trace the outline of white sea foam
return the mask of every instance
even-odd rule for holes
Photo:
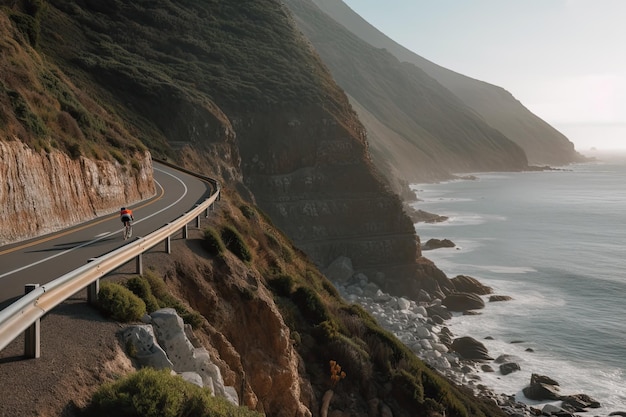
[[[561,382],[561,391],[566,394],[586,393],[604,405],[601,409],[589,411],[589,415],[606,415],[614,411],[626,411],[626,310],[622,295],[626,293],[626,261],[623,255],[623,244],[626,240],[624,224],[626,208],[626,163],[575,165],[563,171],[480,175],[478,181],[463,181],[417,187],[428,202],[415,204],[415,208],[451,217],[448,222],[437,224],[417,224],[416,229],[423,243],[430,238],[449,239],[457,244],[457,248],[428,251],[423,253],[449,276],[470,275],[493,288],[495,294],[512,296],[512,301],[487,303],[479,316],[455,316],[448,325],[456,337],[471,336],[484,343],[493,357],[506,353],[520,357],[521,371],[504,376],[500,372],[481,373],[482,383],[499,393],[516,394],[518,400],[532,404],[521,395],[521,389],[529,383],[531,372],[547,375]]]

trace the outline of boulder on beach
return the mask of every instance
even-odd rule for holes
[[[534,373],[532,373],[531,375],[530,384],[532,384],[530,385],[543,383],[543,384],[559,386],[559,383],[555,380],[547,376]]]
[[[446,307],[451,311],[461,312],[471,310],[484,308],[485,306],[484,302],[477,294],[473,293],[460,292],[458,293],[453,293],[449,295],[443,299],[442,304]]]
[[[457,352],[462,359],[480,361],[493,360],[493,358],[489,356],[487,348],[482,343],[471,337],[467,336],[454,339],[450,348],[453,351]]]
[[[584,394],[577,394],[575,395],[570,395],[563,398],[562,408],[569,411],[578,412],[585,412],[587,408],[600,408],[601,404],[597,401],[588,395]]]
[[[513,372],[521,370],[521,369],[520,365],[514,362],[508,362],[500,365],[499,368],[502,375],[507,375]]]
[[[354,272],[351,259],[344,256],[340,256],[333,261],[328,267],[325,272],[328,279],[334,282],[343,283],[347,282],[352,276]]]
[[[494,362],[500,364],[502,364],[510,362],[519,362],[523,360],[520,357],[513,355],[506,354],[502,354],[496,358]]]
[[[551,400],[560,400],[561,396],[560,391],[558,386],[545,384],[541,383],[537,383],[525,387],[522,391],[525,397],[529,399],[538,401]]]
[[[433,305],[426,307],[426,309],[429,317],[439,316],[440,317],[445,320],[449,320],[453,317],[448,308],[444,306],[440,305]]]
[[[493,295],[489,297],[489,302],[493,302],[508,301],[512,300],[512,297],[504,295]]]
[[[472,293],[480,295],[485,295],[490,294],[493,292],[492,288],[481,283],[476,279],[472,277],[464,275],[458,275],[455,277],[450,279],[454,286],[457,292],[463,293]]]
[[[540,401],[547,400],[559,400],[563,397],[560,393],[560,390],[558,382],[551,378],[546,376],[533,373],[531,376],[530,385],[522,390],[523,393],[528,399]]]

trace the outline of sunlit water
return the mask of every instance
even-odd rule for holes
[[[505,376],[498,373],[481,373],[482,382],[497,392],[516,395],[517,399],[530,404],[538,403],[524,399],[521,389],[529,384],[531,372],[546,375],[559,381],[562,394],[586,393],[600,402],[604,408],[590,411],[591,416],[626,410],[626,153],[604,161],[570,166],[558,171],[482,174],[475,180],[413,186],[419,199],[416,208],[450,217],[447,222],[436,224],[416,223],[416,229],[423,243],[432,238],[452,240],[458,248],[427,251],[423,255],[433,260],[450,278],[460,274],[473,276],[494,289],[494,294],[513,296],[513,301],[491,303],[477,316],[454,316],[449,327],[456,336],[472,336],[485,344],[493,358],[503,353],[519,356],[522,370]]]

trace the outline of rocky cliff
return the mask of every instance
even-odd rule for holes
[[[0,141],[0,222],[3,226],[0,230],[0,245],[44,234],[83,222],[153,196],[155,192],[154,184],[151,180],[152,176],[152,163],[149,153],[145,153],[142,158],[137,158],[138,163],[132,167],[113,162],[92,160],[82,157],[74,160],[60,151],[52,151],[45,153],[36,152],[20,141],[15,140],[8,142]]]

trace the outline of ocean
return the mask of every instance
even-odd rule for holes
[[[626,152],[597,156],[597,161],[538,172],[475,174],[477,180],[457,180],[444,183],[411,185],[418,198],[414,208],[450,217],[447,221],[435,224],[416,223],[415,228],[423,244],[430,238],[451,239],[457,246],[422,252],[451,278],[457,275],[468,275],[493,288],[494,294],[512,296],[512,301],[487,303],[478,316],[456,314],[447,325],[456,337],[470,336],[482,342],[494,358],[502,354],[516,355],[521,370],[505,376],[498,372],[480,373],[481,382],[495,392],[515,395],[517,400],[535,406],[542,404],[526,399],[520,390],[528,385],[532,373],[549,376],[559,382],[562,395],[586,393],[601,403],[603,408],[589,411],[590,415],[607,415],[613,411],[626,411]]]

